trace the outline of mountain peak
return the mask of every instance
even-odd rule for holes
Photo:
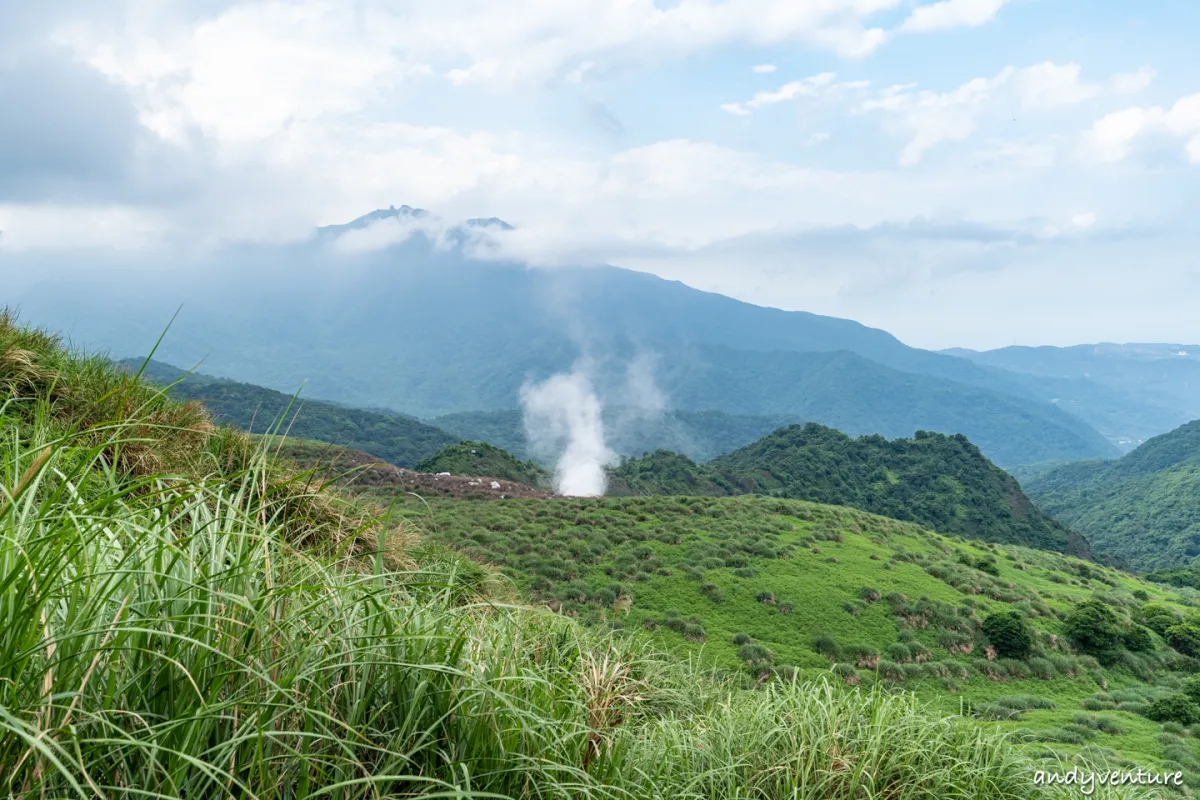
[[[374,210],[345,223],[323,226],[316,229],[320,237],[336,237],[353,230],[360,230],[379,222],[390,219],[434,220],[432,213],[424,209],[403,205],[399,207],[391,205],[387,208]],[[464,229],[484,229],[493,228],[506,231],[515,230],[513,226],[496,216],[484,218],[471,218],[447,228],[452,232]]]

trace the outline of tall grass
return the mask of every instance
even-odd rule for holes
[[[1047,798],[1031,785],[1032,768],[1003,739],[965,723],[934,719],[910,698],[817,684],[771,682],[758,691],[743,691],[652,653],[640,641],[607,638],[547,612],[478,601],[482,571],[441,553],[424,566],[411,532],[390,532],[367,508],[341,503],[233,433],[212,428],[199,410],[172,406],[128,376],[108,374],[102,361],[81,363],[28,333],[17,348],[11,321],[0,319],[0,536],[0,791],[12,797],[281,798],[445,797],[822,800],[826,798]]]

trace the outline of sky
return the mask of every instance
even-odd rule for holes
[[[448,219],[498,216],[517,227],[501,234],[493,253],[541,267],[604,263],[645,271],[759,304],[852,318],[927,348],[1127,341],[1199,342],[1200,65],[1193,33],[1200,29],[1200,4],[1185,0],[556,0],[289,0],[61,0],[55,3],[0,2],[0,272],[103,252],[97,263],[239,242],[287,242],[388,205],[417,205]]]

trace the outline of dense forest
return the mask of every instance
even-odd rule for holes
[[[933,530],[997,542],[1015,543],[1092,557],[1087,540],[1040,512],[1024,494],[1016,480],[990,462],[967,438],[919,431],[913,439],[888,440],[876,435],[855,438],[815,423],[785,427],[754,443],[700,466],[678,454],[658,453],[626,461],[613,470],[610,493],[621,495],[683,494],[727,495],[751,493],[853,507],[894,518],[918,523]]]
[[[1050,515],[1087,535],[1098,549],[1118,555],[1135,567],[1146,569],[1167,569],[1187,566],[1200,555],[1200,419],[1147,441],[1131,453],[1116,461],[1088,461],[1062,465],[1027,482],[1028,495]]]

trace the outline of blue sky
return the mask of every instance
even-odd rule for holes
[[[498,215],[519,227],[496,242],[495,252],[542,266],[612,262],[763,304],[854,318],[924,347],[1200,340],[1196,217],[1200,202],[1200,75],[1195,43],[1200,3],[1033,0],[557,0],[324,1],[190,0],[166,4],[142,0],[0,5],[0,103],[21,113],[0,116],[0,269],[79,258],[63,248],[161,254],[236,241],[288,241],[387,204],[425,206],[447,219]]]

